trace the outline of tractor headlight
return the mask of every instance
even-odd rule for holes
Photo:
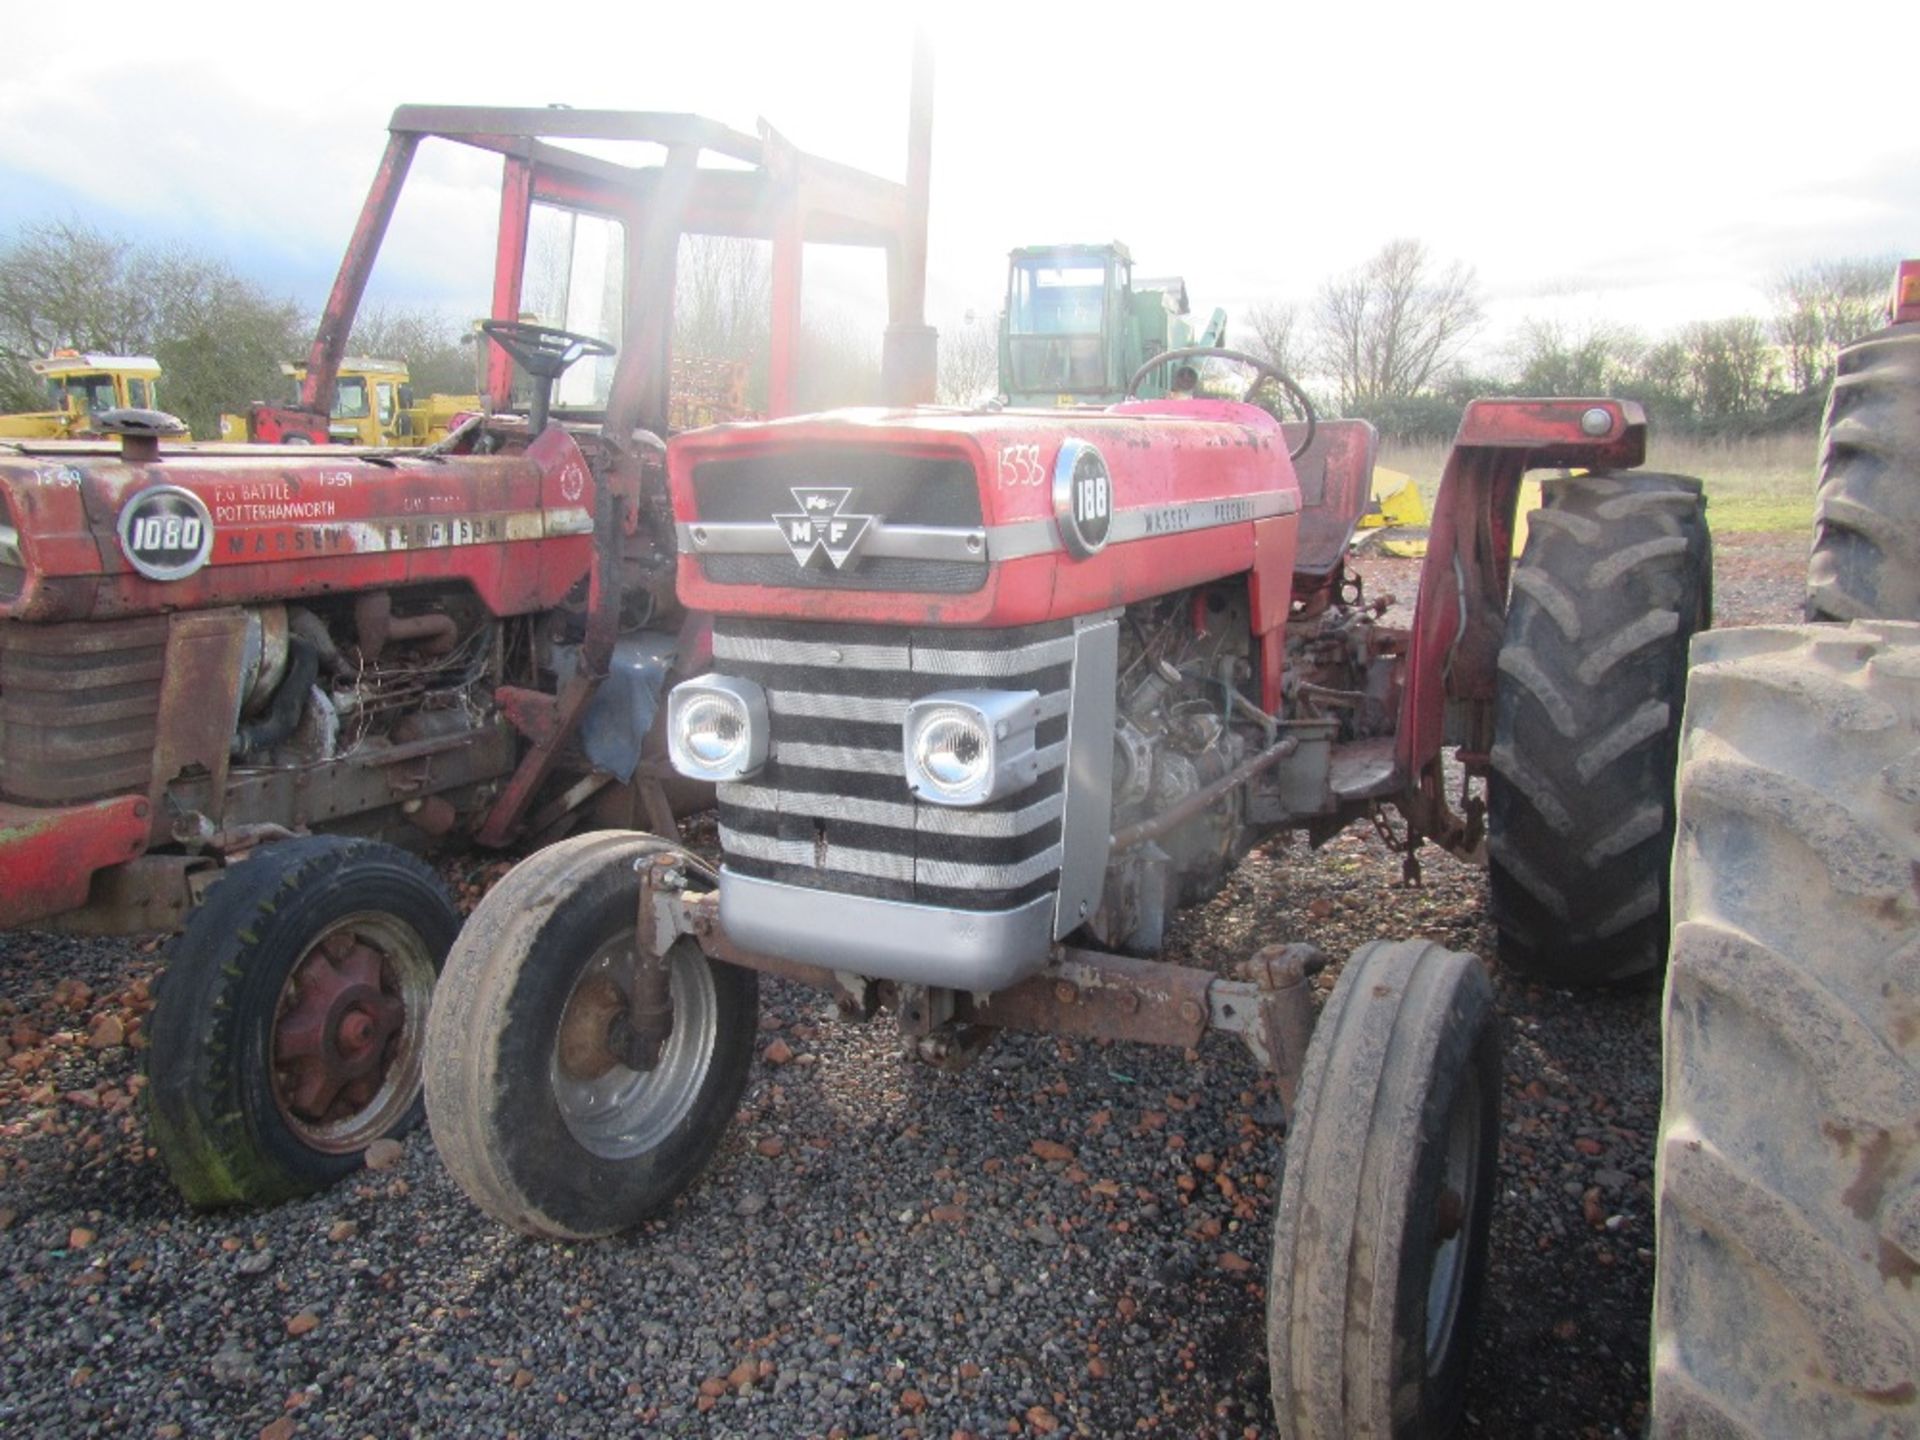
[[[910,704],[903,728],[907,783],[917,798],[939,804],[965,806],[986,804],[1033,783],[1040,771],[1033,741],[1039,701],[1038,692],[954,691],[931,695]]]
[[[758,772],[765,762],[769,731],[765,693],[753,682],[726,676],[709,675],[678,684],[669,695],[668,732],[670,761],[678,772],[690,778],[711,781],[727,781],[747,778]]]

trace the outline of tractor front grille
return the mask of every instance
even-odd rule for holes
[[[0,801],[40,805],[70,804],[149,788],[169,623],[164,615],[125,620],[36,625],[0,620]]]
[[[886,526],[944,532],[956,536],[982,532],[982,505],[973,463],[961,457],[917,455],[868,446],[807,445],[761,454],[704,460],[695,467],[692,478],[699,539],[694,547],[706,579],[717,584],[745,584],[803,589],[969,594],[986,584],[985,555],[952,557],[887,553]],[[777,516],[796,512],[799,493],[844,491],[844,514],[869,518],[875,527],[867,544],[844,565],[798,563],[778,536]]]
[[[993,631],[896,628],[722,618],[715,621],[715,670],[754,681],[767,693],[770,727],[769,761],[753,780],[719,786],[721,841],[727,865],[740,874],[823,891],[971,911],[1006,911],[1059,889],[1069,701],[1076,641],[1070,621]],[[937,692],[964,689],[1033,690],[1042,696],[1035,740],[1043,771],[1033,786],[984,807],[951,807],[919,802],[906,787],[902,744],[907,703]]]

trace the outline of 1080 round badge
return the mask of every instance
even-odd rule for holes
[[[116,525],[121,550],[136,572],[149,579],[164,582],[187,578],[205,565],[211,554],[214,539],[212,518],[199,496],[178,486],[160,485],[141,490],[123,505]]]

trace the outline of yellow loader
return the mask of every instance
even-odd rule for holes
[[[53,409],[0,416],[0,439],[63,439],[92,435],[94,416],[115,408],[158,409],[156,384],[162,372],[158,362],[150,356],[117,355],[61,348],[45,359],[31,361],[31,370],[45,381]]]
[[[408,367],[405,362],[348,355],[339,370],[328,428],[331,443],[367,447],[420,447],[442,440],[463,417],[481,410],[479,396],[433,394],[417,400],[412,389]],[[230,414],[221,416],[221,438],[238,442],[249,439],[246,417]],[[282,363],[281,372],[293,380],[296,391],[305,377],[305,364]]]

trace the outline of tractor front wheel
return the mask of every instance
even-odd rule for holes
[[[757,974],[709,959],[691,939],[681,939],[670,952],[671,1033],[651,1070],[631,1069],[609,1046],[609,1030],[628,1010],[640,882],[635,863],[668,847],[653,836],[599,831],[550,846],[517,866],[476,909],[449,958],[426,1038],[426,1094],[429,1125],[443,1162],[472,1200],[493,1217],[528,1234],[554,1238],[589,1239],[627,1229],[662,1209],[695,1180],[712,1157],[746,1086],[757,1028]]]
[[[1531,515],[1527,544],[1514,573],[1498,676],[1488,801],[1491,905],[1503,962],[1551,984],[1601,985],[1658,969],[1665,959],[1677,736],[1683,708],[1690,640],[1711,624],[1711,548],[1700,481],[1688,477],[1635,472],[1571,477],[1544,486],[1545,504]]]
[[[1306,1057],[1276,1211],[1267,1319],[1271,1383],[1277,1429],[1290,1440],[1331,1440],[1344,1436],[1437,1437],[1449,1433],[1462,1412],[1475,1317],[1487,1259],[1499,1129],[1500,1062],[1492,989],[1477,959],[1429,942],[1375,942],[1353,952],[1319,1018]]]
[[[368,1144],[408,1131],[421,1119],[421,1057],[428,1010],[438,971],[461,920],[439,879],[417,859],[387,844],[328,835],[276,843],[227,870],[170,948],[156,1003],[147,1065],[150,1135],[179,1190],[194,1206],[276,1202],[323,1188],[359,1167]]]

